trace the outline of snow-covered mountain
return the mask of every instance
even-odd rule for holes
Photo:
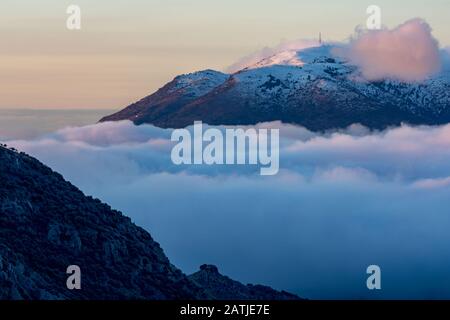
[[[100,121],[114,121],[128,119],[138,124],[148,123],[163,127],[185,127],[198,120],[214,125],[254,124],[259,122],[279,120],[284,122],[302,125],[312,130],[322,130],[346,127],[354,123],[360,123],[369,127],[380,129],[405,122],[416,124],[438,124],[450,122],[450,70],[444,68],[442,72],[422,82],[408,83],[392,80],[371,82],[364,79],[359,69],[338,56],[334,45],[321,45],[297,51],[293,50],[282,51],[232,74],[227,74],[211,70],[207,70],[179,76],[156,92],[112,115],[105,117]]]

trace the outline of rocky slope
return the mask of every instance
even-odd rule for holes
[[[202,265],[199,271],[189,276],[189,279],[201,287],[204,288],[207,295],[216,300],[264,300],[268,301],[273,300],[297,300],[301,297],[285,292],[286,291],[279,292],[269,287],[260,285],[244,285],[227,277],[220,274],[217,267],[212,265]]]
[[[129,219],[98,200],[88,197],[58,174],[32,157],[0,146],[0,299],[186,299],[210,299],[215,297],[197,283],[189,279],[178,269],[172,265],[157,242],[153,240],[149,233],[133,224]],[[66,270],[69,265],[78,265],[81,269],[81,290],[69,290],[66,286],[67,275]],[[287,294],[271,291],[274,297],[283,298]],[[260,295],[251,296],[251,292],[244,297],[257,299]],[[232,292],[228,292],[228,296],[238,299],[242,295],[234,296]]]
[[[358,69],[335,55],[332,45],[324,45],[293,52],[281,52],[233,74],[226,74],[210,70],[179,76],[155,93],[100,121],[130,120],[137,124],[147,123],[162,127],[186,127],[198,119],[212,125],[229,124],[254,124],[259,122],[279,120],[284,122],[302,125],[312,130],[322,130],[346,127],[354,123],[360,123],[369,127],[380,129],[406,122],[413,124],[438,124],[450,122],[450,71],[446,69],[439,74],[421,83],[406,83],[390,80],[375,82],[369,82],[363,79]]]

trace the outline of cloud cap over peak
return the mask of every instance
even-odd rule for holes
[[[386,79],[386,78],[409,82],[422,81],[434,74],[439,72],[441,68],[441,57],[438,41],[433,37],[430,25],[424,19],[416,18],[406,22],[391,30],[386,29],[378,30],[370,30],[358,31],[356,35],[352,38],[344,54],[350,63],[357,65],[361,70],[363,76],[368,80],[373,81]]]

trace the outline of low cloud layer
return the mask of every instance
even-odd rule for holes
[[[244,282],[261,283],[292,291],[309,298],[450,298],[450,232],[450,196],[450,125],[437,127],[402,127],[381,132],[371,132],[357,124],[340,132],[316,134],[305,129],[277,122],[258,125],[262,127],[280,128],[280,174],[272,177],[260,177],[258,167],[244,166],[175,166],[170,161],[171,131],[147,125],[137,127],[125,121],[62,130],[33,141],[12,141],[8,143],[35,156],[59,172],[88,194],[96,196],[122,211],[148,230],[159,241],[173,263],[189,273],[195,271],[201,263],[217,264],[222,272]],[[382,292],[372,292],[365,289],[366,266],[377,263],[382,269]]]

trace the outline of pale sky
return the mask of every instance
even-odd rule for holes
[[[366,8],[373,3],[382,8],[382,23],[390,28],[415,17],[424,18],[432,26],[434,35],[444,47],[450,45],[450,0],[377,0],[373,1],[355,0],[176,0],[0,0],[0,108],[52,108],[65,109],[92,108],[119,109],[151,93],[179,74],[208,68],[222,70],[240,58],[266,46],[273,46],[284,40],[317,38],[320,30],[325,40],[345,41],[358,25],[365,25],[367,17]],[[79,5],[82,12],[82,30],[71,31],[66,28],[66,9],[71,4]]]

